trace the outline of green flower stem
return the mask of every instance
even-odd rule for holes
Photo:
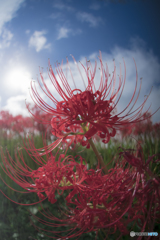
[[[104,172],[105,172],[107,175],[108,171],[102,157],[98,151],[92,139],[88,139],[88,141],[90,144],[96,156],[101,167],[103,167]]]
[[[101,239],[104,239],[104,237],[101,231],[101,229],[99,229],[99,235]]]
[[[98,151],[92,139],[90,139],[92,138],[88,139],[88,141],[92,148],[96,156],[97,156],[98,162],[99,163],[102,168],[103,166],[103,170],[107,175],[108,171],[107,168],[104,162],[102,157]],[[87,132],[88,128],[86,127],[86,123],[82,123],[84,124],[81,124],[81,126],[83,130],[84,133],[83,134]]]

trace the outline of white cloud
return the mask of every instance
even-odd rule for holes
[[[47,33],[44,31],[35,31],[31,37],[30,37],[29,41],[29,45],[30,47],[34,47],[38,53],[40,51],[43,49],[50,49],[51,45],[50,44],[46,44],[47,42],[47,41],[46,37],[43,36]]]
[[[96,17],[89,13],[85,12],[78,12],[76,16],[78,17],[76,18],[82,22],[86,22],[90,24],[88,25],[91,27],[96,27],[102,22],[103,22],[101,17]]]
[[[7,94],[8,92],[9,96],[6,101],[3,105],[0,110],[7,110],[12,114],[15,116],[19,114],[21,114],[25,116],[31,116],[26,107],[26,102],[29,103],[34,104],[34,103],[30,95],[31,91],[30,85],[32,80],[32,84],[34,87],[35,81],[36,80],[31,79],[31,75],[29,71],[23,67],[24,68],[20,67],[18,68],[14,68],[5,76],[3,85],[4,84],[3,88],[7,89]],[[51,91],[55,91],[56,96],[58,95],[49,81],[47,72],[44,72],[43,75],[45,79],[48,83],[47,85]],[[41,93],[41,98],[47,101],[48,100],[46,96],[42,91]],[[38,93],[41,90],[38,84],[36,82],[36,86]]]
[[[77,35],[82,33],[82,30],[81,29],[77,29],[73,31],[72,32],[73,35]]]
[[[70,36],[68,36],[71,31],[71,29],[65,27],[61,27],[59,30],[57,40],[61,39],[62,38],[67,38]]]
[[[68,38],[69,36],[69,34],[73,36],[78,35],[82,33],[82,30],[81,29],[77,29],[75,30],[65,27],[61,27],[58,32],[57,40],[59,40],[63,38]]]
[[[5,74],[3,78],[2,87],[3,89],[7,89],[7,93],[8,97],[5,102],[5,94],[4,96],[2,91],[1,94],[3,97],[3,101],[4,103],[2,107],[1,105],[1,110],[7,110],[15,116],[16,115],[20,114],[29,116],[28,110],[26,108],[25,103],[25,99],[27,99],[27,102],[32,102],[29,92],[30,85],[31,79],[31,73],[23,66],[18,65],[17,63],[13,63],[11,60],[8,64],[10,70],[6,73]]]
[[[0,38],[1,36],[0,45],[0,49],[2,49],[6,48],[10,46],[10,43],[13,37],[13,35],[10,31],[5,28],[5,24],[13,19],[16,15],[17,10],[21,7],[21,4],[26,0],[4,0],[6,1],[0,0]]]
[[[54,2],[53,7],[57,9],[62,10],[73,11],[74,9],[74,8],[66,4],[64,4],[61,0],[57,0],[55,1]]]
[[[13,37],[13,34],[8,30],[4,28],[3,29],[1,35],[2,41],[0,41],[0,49],[2,49],[6,48],[10,46],[10,43]]]
[[[4,79],[3,84],[4,86],[7,90],[9,94],[14,95],[21,94],[25,94],[27,97],[28,89],[30,86],[31,79],[31,75],[29,71],[22,66],[17,66],[12,63],[11,62],[12,67],[10,67],[10,71],[7,72],[3,78]]]
[[[7,104],[4,106],[2,110],[7,111],[7,110],[14,116],[21,114],[21,115],[26,116],[30,116],[30,114],[29,114],[25,104],[25,95],[17,95],[19,96],[11,97],[7,100]]]
[[[52,19],[57,19],[61,20],[62,19],[64,15],[60,12],[55,12],[57,13],[53,13],[48,17]]]
[[[21,4],[26,0],[0,0],[0,36],[4,25],[4,24],[10,21],[16,16],[16,11],[20,8]]]
[[[99,10],[100,9],[100,5],[99,4],[95,2],[96,3],[92,3],[89,8],[95,10]]]
[[[30,32],[29,28],[28,30],[25,31],[26,34],[29,34]]]

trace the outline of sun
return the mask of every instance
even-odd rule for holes
[[[30,72],[24,67],[20,66],[15,68],[10,69],[8,73],[6,75],[5,80],[5,84],[7,88],[7,90],[11,93],[17,93],[21,94],[27,93],[28,89],[30,86],[31,79],[31,75]]]

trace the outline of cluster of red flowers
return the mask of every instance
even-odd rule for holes
[[[28,192],[36,192],[41,201],[48,199],[53,205],[56,201],[56,194],[63,195],[64,191],[67,192],[66,200],[66,207],[64,211],[64,218],[60,219],[44,211],[42,214],[57,223],[53,223],[42,220],[35,216],[40,222],[54,228],[60,226],[70,226],[69,234],[68,232],[64,238],[57,230],[49,231],[55,234],[49,237],[55,238],[59,237],[62,239],[77,237],[86,232],[96,231],[98,235],[98,229],[104,229],[106,235],[113,234],[118,231],[123,235],[129,234],[128,224],[132,222],[132,227],[136,224],[139,226],[142,232],[147,228],[151,232],[154,228],[154,223],[160,219],[160,179],[151,165],[158,166],[160,159],[155,160],[156,154],[150,157],[145,161],[142,148],[138,145],[136,153],[125,149],[119,153],[119,158],[112,169],[108,169],[104,163],[102,157],[98,152],[94,143],[98,136],[104,144],[109,142],[110,138],[115,136],[117,130],[122,130],[122,126],[137,126],[136,123],[147,122],[147,127],[151,125],[150,119],[151,115],[147,111],[142,115],[143,108],[148,96],[144,101],[140,107],[133,111],[132,110],[139,96],[141,85],[135,102],[131,105],[136,93],[138,80],[137,67],[136,70],[136,87],[129,103],[121,113],[116,114],[116,107],[122,94],[125,82],[126,72],[123,80],[121,75],[119,78],[118,90],[115,90],[116,79],[115,76],[116,69],[114,65],[113,76],[109,83],[109,76],[108,69],[103,66],[101,53],[100,52],[101,78],[99,87],[96,91],[94,81],[97,63],[93,69],[90,62],[86,60],[86,68],[81,64],[85,71],[88,84],[84,92],[76,88],[72,91],[64,74],[61,66],[57,65],[56,70],[59,78],[62,84],[58,81],[49,62],[49,76],[53,85],[63,100],[61,101],[56,100],[45,83],[41,72],[41,77],[44,89],[38,79],[40,87],[47,96],[52,100],[55,107],[50,106],[42,99],[35,86],[31,84],[32,96],[35,103],[45,114],[40,116],[35,111],[31,111],[28,104],[27,107],[34,117],[39,120],[44,124],[50,123],[50,131],[58,140],[40,149],[35,148],[33,142],[29,138],[29,145],[25,144],[25,148],[29,155],[40,167],[36,170],[32,170],[25,162],[21,152],[16,157],[16,161],[13,161],[8,151],[7,158],[2,149],[1,152],[3,163],[1,166],[9,177]],[[66,157],[67,148],[72,144],[79,144],[88,148],[92,147],[96,155],[98,162],[97,169],[87,169],[87,162],[80,156],[70,156]],[[52,150],[64,143],[66,144],[66,150],[64,154],[60,154],[58,160],[56,160],[57,154],[53,157]],[[129,107],[131,107],[126,114],[122,115]],[[44,161],[43,155],[48,159]],[[69,66],[68,58],[67,60],[67,66]],[[45,116],[50,116],[50,120]]]
[[[157,222],[160,218],[160,177],[150,170],[149,164],[154,164],[153,158],[156,156],[149,157],[146,162],[144,158],[142,149],[139,145],[136,155],[133,152],[124,150],[119,153],[119,159],[115,164],[114,168],[109,169],[108,174],[104,174],[102,169],[87,169],[87,163],[80,155],[78,162],[71,156],[66,157],[62,153],[56,162],[55,156],[50,155],[45,163],[41,156],[36,157],[37,162],[42,166],[36,170],[32,170],[27,167],[21,154],[20,153],[21,162],[16,154],[16,162],[14,162],[8,152],[9,161],[2,151],[3,161],[5,168],[1,166],[9,177],[28,192],[36,192],[40,199],[43,200],[47,198],[53,204],[57,201],[55,197],[55,193],[62,195],[65,190],[68,194],[66,198],[67,209],[64,213],[65,219],[59,219],[53,215],[49,217],[48,215],[43,213],[43,215],[53,221],[60,222],[58,226],[72,226],[71,231],[64,237],[75,237],[80,235],[85,232],[97,231],[100,229],[107,229],[106,234],[112,234],[118,230],[124,235],[130,234],[127,228],[129,222],[133,224],[137,223],[143,232],[147,224],[148,230],[153,231],[154,226],[153,222]],[[40,219],[34,215],[34,217],[45,224],[53,227],[57,227],[57,225]],[[73,234],[72,231],[78,228],[81,229]],[[56,237],[61,237],[53,230]],[[155,163],[158,164],[160,159],[156,159]]]
[[[151,118],[151,113],[146,113],[142,115],[144,120],[143,122],[136,123],[132,124],[128,124],[128,126],[126,127],[122,126],[120,133],[122,138],[126,137],[130,137],[131,133],[134,136],[145,136],[145,139],[148,136],[150,136],[154,138],[154,139],[159,137],[160,129],[160,123],[157,123],[153,124]]]
[[[50,125],[47,124],[45,125],[40,122],[36,121],[37,119],[45,120],[46,118],[48,122],[49,118],[51,120],[47,114],[45,112],[45,114],[41,111],[39,109],[35,104],[32,108],[32,110],[34,113],[36,118],[25,117],[21,115],[14,116],[7,111],[1,111],[0,114],[0,132],[1,137],[6,138],[15,138],[18,136],[25,136],[26,133],[30,132],[35,134],[39,134],[40,133],[47,136],[47,138],[51,139],[50,138],[51,134],[50,135],[51,129]],[[30,106],[30,104],[27,105]]]

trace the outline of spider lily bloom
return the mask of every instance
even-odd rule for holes
[[[122,148],[123,150],[124,151],[119,154],[121,157],[122,155],[126,162],[127,162],[132,166],[137,168],[137,171],[140,173],[144,173],[149,177],[153,177],[154,175],[151,170],[149,166],[149,164],[153,163],[151,164],[153,165],[154,160],[155,159],[153,158],[160,154],[154,154],[154,155],[149,157],[147,161],[145,160],[142,147],[140,144],[139,142],[137,145],[136,154],[134,154],[131,152],[135,150],[126,150]],[[157,162],[160,160],[155,161]],[[121,148],[120,146],[119,148]]]
[[[47,220],[41,219],[37,216],[32,214],[34,218],[43,224],[51,227],[50,233],[55,234],[50,237],[63,239],[77,237],[85,233],[94,231],[98,233],[100,229],[106,230],[106,235],[113,234],[118,231],[122,235],[128,235],[130,231],[128,224],[133,225],[137,223],[143,233],[147,229],[153,231],[155,222],[157,223],[160,218],[160,188],[160,179],[148,171],[147,165],[151,162],[154,156],[150,157],[146,162],[144,162],[142,149],[139,147],[135,156],[126,150],[125,150],[119,154],[119,158],[114,168],[110,169],[107,174],[104,175],[101,168],[96,170],[92,169],[88,170],[84,167],[78,167],[79,171],[77,171],[76,177],[72,177],[73,172],[67,171],[70,175],[66,175],[65,167],[62,167],[62,175],[66,178],[58,178],[60,169],[56,174],[59,182],[58,188],[68,189],[69,193],[65,199],[66,205],[62,205],[60,209],[61,217],[59,218],[51,213],[42,208],[40,212]],[[56,229],[61,226],[70,228],[66,231],[66,235],[60,236],[61,232]],[[40,172],[35,177],[42,180],[43,179],[44,171],[37,170]],[[139,170],[138,165],[140,165],[142,169],[147,170],[149,174],[149,178],[144,172]],[[44,236],[49,234],[45,234],[46,230],[35,226],[38,230],[43,231]],[[71,166],[74,161],[71,160]],[[69,160],[68,164],[70,164],[70,158]],[[157,163],[160,160],[156,160]]]
[[[11,128],[13,120],[13,116],[7,111],[0,111],[0,128],[3,129],[7,130],[11,130]]]
[[[11,138],[9,139],[13,138],[14,135],[12,131],[11,131],[13,120],[13,116],[7,111],[0,111],[0,134],[1,138],[3,135],[3,138]]]
[[[160,159],[154,160],[155,158],[158,154],[154,154],[153,156],[149,156],[147,160],[145,161],[142,148],[139,144],[137,147],[136,155],[132,153],[128,150],[124,150],[124,151],[120,153],[120,157],[123,157],[123,161],[124,161],[128,162],[130,166],[135,169],[137,173],[140,173],[141,179],[141,186],[136,193],[136,201],[135,210],[137,205],[138,209],[139,208],[138,212],[142,212],[142,216],[140,221],[138,222],[137,223],[141,229],[142,232],[146,231],[144,230],[150,231],[154,231],[154,226],[155,222],[160,223],[159,218],[160,220],[160,178],[157,173],[158,171],[158,164],[160,163]]]
[[[43,92],[53,103],[52,107],[44,101],[38,92],[36,86],[31,83],[31,96],[34,102],[39,108],[53,117],[51,121],[52,133],[59,138],[66,139],[70,137],[70,141],[78,140],[85,146],[89,142],[84,139],[88,140],[97,134],[101,138],[103,143],[108,143],[111,137],[114,137],[118,129],[125,125],[135,123],[144,120],[141,113],[149,95],[136,110],[132,111],[138,99],[141,88],[141,83],[134,103],[133,100],[136,94],[138,81],[137,66],[136,69],[136,82],[134,91],[130,101],[123,111],[117,114],[115,112],[118,103],[122,95],[126,79],[126,69],[125,62],[124,63],[125,74],[124,75],[124,80],[121,75],[121,66],[120,69],[120,73],[117,91],[115,88],[116,84],[116,68],[114,62],[114,69],[112,78],[109,80],[110,74],[109,76],[108,67],[104,67],[102,60],[101,51],[99,58],[100,64],[100,82],[99,87],[96,91],[95,84],[95,80],[94,80],[96,72],[97,62],[95,61],[94,69],[92,68],[92,64],[86,60],[86,67],[81,63],[86,75],[87,81],[87,85],[86,85],[79,67],[73,56],[74,63],[78,66],[77,67],[85,87],[84,91],[77,89],[75,82],[73,78],[68,59],[67,60],[67,67],[70,71],[74,86],[74,89],[71,88],[64,73],[62,68],[63,64],[59,65],[60,64],[55,65],[58,78],[55,75],[49,61],[49,78],[54,88],[62,99],[62,101],[58,101],[51,92],[44,81],[43,74],[40,70],[41,79],[44,87],[42,87],[38,78],[39,85]],[[80,135],[81,139],[75,139],[75,135]],[[33,113],[28,108],[28,109],[33,116]],[[124,114],[127,109],[128,111]]]
[[[135,210],[133,212],[132,204],[140,183],[140,174],[135,172],[128,168],[124,170],[117,164],[112,170],[111,168],[109,172],[106,176],[102,173],[102,169],[93,170],[93,169],[83,171],[83,178],[81,178],[81,181],[76,181],[72,183],[74,187],[70,193],[65,199],[67,203],[66,207],[62,206],[61,211],[63,217],[59,219],[51,213],[46,212],[44,209],[40,213],[45,217],[49,219],[49,221],[43,220],[36,216],[32,216],[37,220],[44,224],[53,227],[49,232],[62,239],[77,237],[84,233],[95,231],[98,233],[98,229],[107,229],[108,234],[112,233],[118,230],[123,234],[129,234],[127,227],[128,223],[134,221],[140,217]],[[70,227],[70,231],[65,237],[57,235],[61,232],[56,231],[56,227],[60,227],[61,226]],[[124,214],[128,213],[128,219],[124,218]],[[37,227],[40,231],[44,230]],[[48,236],[55,238],[53,236]]]
[[[87,164],[83,164],[84,160],[81,156],[79,157],[80,163],[77,163],[72,156],[65,157],[64,153],[60,155],[57,162],[55,157],[50,154],[49,158],[47,154],[47,161],[45,162],[43,158],[39,156],[34,158],[30,155],[33,161],[34,161],[40,166],[37,170],[33,170],[26,164],[22,154],[19,150],[19,155],[15,154],[15,162],[11,157],[8,151],[7,152],[8,157],[7,158],[1,148],[2,164],[0,162],[0,165],[4,172],[17,184],[21,187],[27,191],[21,193],[29,193],[36,192],[39,198],[43,200],[47,198],[52,203],[56,202],[55,195],[55,191],[62,192],[61,194],[66,190],[74,188],[74,184],[83,181],[84,173],[87,169]],[[5,184],[14,191],[21,192],[11,187],[2,179]]]
[[[152,130],[152,124],[151,117],[151,113],[146,113],[148,114],[143,114],[144,121],[139,124],[136,124],[135,126],[134,133],[135,135],[139,135],[143,134],[146,135],[150,135]]]
[[[51,117],[50,115],[45,113],[39,109],[35,104],[32,108],[31,106],[32,111],[34,114],[35,118],[32,119],[35,132],[41,133],[46,138],[50,140],[51,140],[50,138],[51,136],[54,137],[50,134],[51,130],[51,125],[49,124],[45,125],[41,123],[41,122],[45,123],[43,122],[51,121]],[[31,104],[27,104],[29,108],[31,105]],[[38,120],[38,121],[35,120],[39,119]]]
[[[80,162],[80,164],[76,162],[72,156],[65,157],[64,154],[61,154],[58,160],[58,162],[55,161],[55,157],[52,156],[50,160],[43,166],[32,172],[32,177],[34,178],[35,182],[35,187],[42,192],[44,192],[47,196],[49,201],[52,203],[56,202],[55,196],[55,192],[57,189],[57,192],[61,195],[63,194],[64,190],[70,190],[74,189],[75,184],[80,184],[80,182],[84,180],[84,173],[87,169],[86,164],[83,164],[83,160],[81,156],[79,156]],[[38,196],[42,199],[46,197],[42,194]],[[64,158],[62,162],[61,161],[62,156]]]
[[[153,126],[152,133],[153,138],[155,139],[159,139],[160,135],[160,121],[159,123],[155,123]]]

